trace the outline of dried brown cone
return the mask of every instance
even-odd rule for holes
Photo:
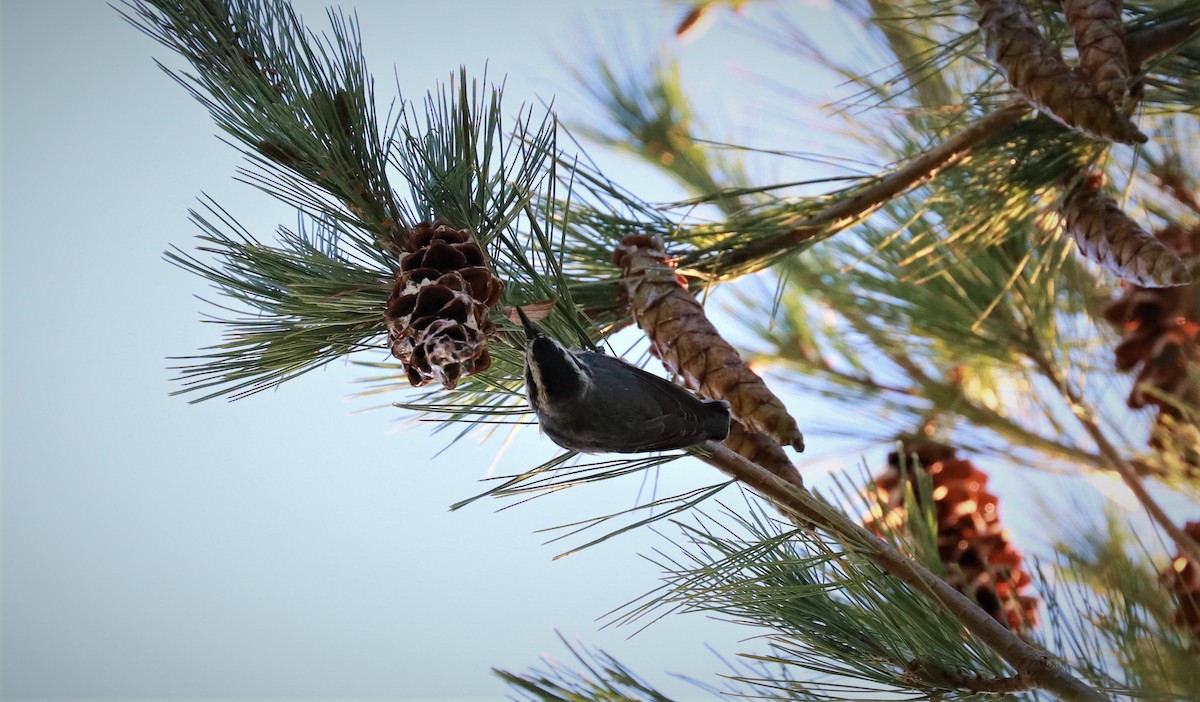
[[[1152,447],[1162,450],[1165,436],[1177,435],[1184,439],[1182,445],[1192,444],[1182,434],[1179,422],[1185,421],[1179,406],[1200,407],[1200,388],[1191,380],[1200,359],[1200,287],[1194,284],[1170,288],[1151,288],[1129,285],[1105,308],[1104,317],[1124,335],[1115,349],[1115,367],[1122,372],[1136,372],[1136,380],[1127,402],[1134,409],[1150,406],[1159,409],[1158,424],[1152,438]],[[1200,273],[1200,225],[1188,230],[1177,226],[1168,226],[1156,232],[1157,239],[1181,257],[1189,268]],[[1189,471],[1200,471],[1200,449],[1183,452],[1179,457]]]
[[[804,451],[804,440],[796,422],[783,404],[714,327],[680,275],[675,270],[673,260],[650,236],[632,235],[623,239],[613,252],[614,263],[622,269],[634,318],[650,339],[652,352],[672,372],[683,378],[685,385],[706,398],[729,401],[732,415],[749,430],[761,433],[780,443]]]
[[[1037,623],[1037,598],[1021,592],[1031,584],[1031,577],[1022,568],[1022,559],[1000,524],[996,497],[986,489],[988,477],[969,460],[957,458],[955,448],[924,441],[907,443],[902,450],[908,455],[903,458],[900,452],[889,453],[887,469],[875,479],[874,488],[880,509],[865,525],[881,532],[885,521],[891,529],[903,522],[906,484],[901,480],[906,471],[915,493],[917,471],[927,471],[932,480],[938,554],[946,569],[945,580],[976,602],[995,619],[1015,631],[1025,631]]]
[[[985,43],[987,54],[1005,73],[1010,84],[1022,94],[1032,105],[1066,126],[1094,137],[1125,143],[1145,143],[1147,139],[1130,119],[1096,91],[1088,76],[1067,66],[1058,48],[1041,36],[1028,10],[1020,0],[976,0],[982,12],[979,24]]]
[[[1074,41],[1079,53],[1080,66],[1089,78],[1095,92],[1117,108],[1122,107],[1127,93],[1130,71],[1124,43],[1124,24],[1122,20],[1122,2],[1118,0],[1061,0],[1067,20],[1073,31]]]
[[[1123,212],[1114,200],[1102,192],[1103,175],[1090,175],[1079,179],[1068,188],[1059,207],[1065,229],[1074,239],[1081,253],[1118,277],[1144,287],[1169,287],[1185,285],[1191,282],[1192,277],[1188,267],[1179,256],[1158,239],[1145,230]]]
[[[438,380],[446,389],[454,388],[462,377],[486,370],[492,363],[486,342],[496,329],[490,319],[490,309],[497,303],[503,290],[503,282],[489,269],[483,249],[470,231],[457,229],[445,221],[419,223],[407,236],[407,252],[402,256],[385,314],[392,354],[402,361],[412,386],[419,386]]]
[[[1200,564],[1180,553],[1175,556],[1170,565],[1160,572],[1160,581],[1176,598],[1178,606],[1173,616],[1173,622],[1191,634],[1200,643]],[[1193,521],[1185,524],[1183,531],[1195,541],[1200,542],[1200,521]]]

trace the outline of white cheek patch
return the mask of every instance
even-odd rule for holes
[[[525,362],[531,376],[534,386],[533,390],[537,396],[538,403],[544,410],[546,407],[546,385],[543,379],[542,368],[536,361],[536,357],[533,352],[533,341],[526,343],[525,352]],[[585,391],[589,390],[595,385],[591,368],[584,363],[577,354],[572,352],[554,340],[547,337],[541,337],[538,339],[550,341],[561,354],[566,358],[578,375]],[[527,393],[531,390],[527,387]]]
[[[534,388],[527,388],[527,393],[531,390],[535,392],[538,396],[538,404],[541,405],[544,398],[542,396],[542,389],[544,386],[541,375],[540,366],[534,360],[532,349],[532,343],[526,344],[525,363],[533,380]]]

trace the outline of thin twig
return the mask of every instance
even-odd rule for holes
[[[1124,41],[1129,66],[1138,66],[1146,61],[1169,52],[1185,43],[1200,30],[1200,18],[1194,17],[1182,17],[1160,23],[1148,28],[1129,33]]]
[[[879,327],[850,320],[854,329],[868,337],[879,348],[919,387],[921,391],[935,406],[952,407],[957,414],[980,427],[988,430],[1005,439],[1047,454],[1101,468],[1108,468],[1107,462],[1100,456],[1072,446],[1065,445],[1029,430],[997,412],[976,402],[966,395],[961,384],[942,381],[929,376],[920,365],[902,350],[887,343]]]
[[[809,522],[843,539],[849,546],[862,549],[864,554],[886,571],[942,605],[972,633],[1007,661],[1030,686],[1047,690],[1065,700],[1102,701],[1105,697],[1069,672],[1054,656],[1027,643],[929,570],[817,498],[804,487],[788,483],[717,442],[709,441],[702,445],[705,453],[698,453],[698,457],[741,482],[771,502],[784,513],[799,521]]]
[[[1182,165],[1177,162],[1173,162],[1169,157],[1160,161],[1146,156],[1146,161],[1150,172],[1158,179],[1160,189],[1178,203],[1200,215],[1200,199],[1198,199],[1191,181],[1182,171]]]
[[[959,687],[975,692],[1004,693],[1012,693],[1030,690],[1034,688],[1020,675],[1016,675],[999,678],[967,677],[956,681]]]
[[[924,152],[896,170],[879,177],[856,192],[805,218],[786,232],[722,257],[722,264],[730,269],[773,252],[793,247],[821,234],[828,236],[847,228],[861,221],[896,196],[929,180],[943,169],[955,163],[970,152],[975,146],[1014,123],[1030,111],[1030,106],[1022,100],[1014,100],[994,112],[982,117],[942,143]]]
[[[1073,414],[1096,444],[1108,467],[1117,473],[1150,517],[1174,542],[1180,551],[1196,562],[1200,562],[1200,545],[1174,522],[1147,490],[1135,468],[1109,440],[1079,391],[1070,384],[1050,361],[1043,357],[1033,357],[1033,361],[1046,378],[1052,382],[1067,401]]]
[[[1102,453],[1152,519],[1168,534],[1182,553],[1186,555],[1194,562],[1200,563],[1200,544],[1175,523],[1146,489],[1135,469],[1114,447],[1094,420],[1087,409],[1081,405],[1074,405],[1073,410],[1084,428],[1092,437]]]
[[[938,172],[958,161],[977,145],[989,137],[1014,123],[1030,111],[1029,105],[1022,100],[1013,100],[995,111],[975,121],[945,141],[914,158],[903,167],[880,178],[857,193],[816,213],[800,226],[783,236],[786,243],[797,243],[811,236],[813,229],[827,227],[836,232],[867,216],[897,195],[919,185],[936,176]]]
[[[978,119],[945,141],[908,162],[905,166],[882,177],[852,196],[837,202],[808,218],[805,222],[782,237],[782,244],[795,244],[812,236],[814,229],[826,227],[838,231],[860,220],[897,195],[929,180],[940,171],[956,162],[984,140],[1013,124],[1030,111],[1030,106],[1024,99],[1017,99]],[[1167,52],[1184,43],[1200,28],[1196,19],[1179,18],[1148,29],[1130,33],[1125,42],[1131,64],[1135,65]]]

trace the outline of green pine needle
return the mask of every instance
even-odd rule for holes
[[[828,695],[834,699],[854,699],[845,690],[920,691],[922,699],[944,694],[946,699],[970,698],[975,693],[954,681],[980,676],[1001,677],[1010,673],[985,645],[964,634],[958,621],[895,579],[880,572],[866,557],[810,532],[789,528],[757,509],[745,516],[728,511],[719,518],[697,517],[694,524],[680,523],[679,555],[659,554],[667,584],[629,607],[616,621],[627,623],[672,612],[704,612],[767,630],[771,652],[750,657],[792,669],[807,692]],[[745,683],[767,686],[785,683],[744,679]]]
[[[214,202],[208,201],[204,212],[192,212],[192,220],[202,229],[200,252],[218,260],[214,263],[176,249],[166,252],[167,260],[208,280],[229,304],[211,303],[232,315],[212,319],[225,328],[225,340],[199,355],[179,358],[188,363],[176,367],[184,388],[175,392],[203,392],[192,403],[227,394],[234,400],[267,389],[350,353],[382,345],[378,338],[386,331],[377,310],[386,304],[390,287],[370,265],[371,251],[338,249],[336,241],[355,242],[354,237],[338,237],[339,223],[311,221],[294,232],[281,229],[279,245],[262,244]]]

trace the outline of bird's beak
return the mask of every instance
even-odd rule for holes
[[[524,328],[526,335],[528,341],[542,336],[541,332],[530,320],[521,307],[516,306],[516,310]]]

